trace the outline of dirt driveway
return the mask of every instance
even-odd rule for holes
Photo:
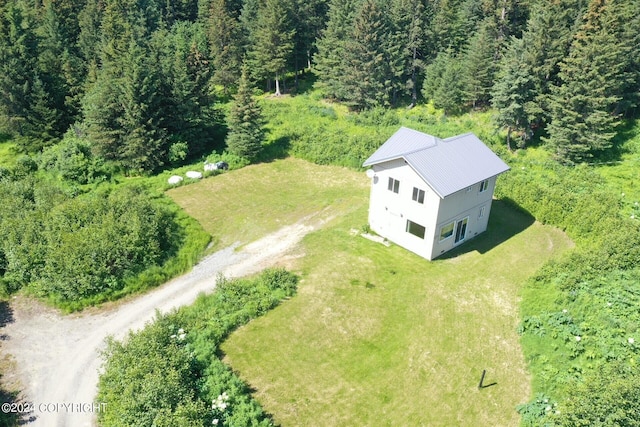
[[[150,292],[109,308],[91,309],[80,314],[64,316],[52,309],[22,297],[15,298],[11,305],[12,317],[0,331],[3,336],[0,349],[5,356],[10,355],[15,368],[12,372],[4,372],[4,380],[19,384],[22,390],[21,401],[29,403],[33,410],[22,418],[25,424],[31,426],[90,426],[95,424],[95,411],[109,408],[93,404],[97,391],[98,372],[102,362],[100,357],[107,335],[121,339],[130,329],[137,330],[154,318],[156,311],[167,312],[177,307],[192,303],[200,293],[210,291],[215,287],[217,275],[221,273],[226,277],[238,277],[257,272],[284,259],[306,234],[325,221],[314,218],[306,218],[300,222],[282,229],[237,250],[237,245],[218,251],[202,260],[191,272],[177,278]]]

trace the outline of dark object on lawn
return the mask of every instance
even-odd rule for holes
[[[222,161],[215,163],[215,168],[217,169],[224,170],[228,170],[229,166],[226,162]]]
[[[483,370],[479,385],[478,386],[479,389],[481,389],[493,386],[497,384],[496,382],[491,383],[486,385],[484,383],[485,376],[486,374],[486,370]]]

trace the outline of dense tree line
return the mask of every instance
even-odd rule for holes
[[[213,148],[224,122],[214,105],[237,90],[243,62],[247,67],[247,78],[278,95],[297,85],[300,74],[310,66],[316,70],[324,96],[344,103],[356,111],[382,106],[414,105],[423,99],[451,115],[473,108],[493,106],[498,110],[497,124],[507,130],[507,144],[525,145],[532,138],[543,138],[564,163],[584,161],[611,147],[620,118],[636,113],[640,80],[640,5],[638,0],[392,0],[187,0],[166,3],[158,0],[52,1],[13,0],[0,3],[0,125],[15,134],[23,151],[36,151],[59,140],[71,126],[78,136],[90,140],[94,154],[133,173],[149,171]]]

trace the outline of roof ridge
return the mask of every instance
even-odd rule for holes
[[[442,139],[443,142],[449,142],[456,139],[467,136],[472,135],[478,137],[472,132],[468,132],[461,134]]]

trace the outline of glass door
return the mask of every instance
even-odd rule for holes
[[[466,236],[466,232],[468,220],[468,217],[461,220],[456,223],[455,242],[455,244],[461,243],[465,238]]]

